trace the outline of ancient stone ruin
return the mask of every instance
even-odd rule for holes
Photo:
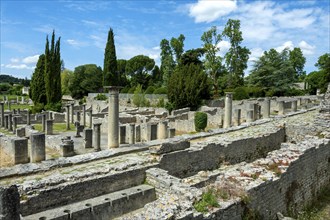
[[[188,108],[176,110],[169,114],[165,109],[147,108],[133,108],[122,105],[117,88],[110,88],[109,100],[104,102],[88,101],[86,105],[68,104],[62,113],[46,112],[34,115],[27,111],[4,110],[4,102],[0,103],[1,129],[0,138],[0,219],[6,220],[25,219],[222,219],[230,220],[257,217],[261,219],[276,219],[282,215],[295,214],[315,199],[322,188],[330,183],[330,84],[327,93],[323,96],[311,96],[276,98],[264,98],[239,101],[233,101],[231,93],[226,94],[225,100],[219,101],[216,106],[203,106],[199,110],[208,114],[208,129],[204,132],[196,133],[194,129],[194,112]],[[201,203],[206,193],[216,196],[216,204],[202,208]],[[61,122],[68,131],[58,133],[52,127]],[[36,124],[42,125],[42,132],[33,129]]]

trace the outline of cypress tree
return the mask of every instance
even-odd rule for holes
[[[114,40],[114,36],[112,28],[109,29],[108,35],[107,44],[106,44],[104,60],[103,77],[103,86],[114,86],[119,85],[119,78],[117,68],[117,61],[115,47]]]
[[[31,82],[30,97],[36,105],[37,104],[39,103],[45,105],[47,101],[46,96],[45,81],[44,77],[45,65],[45,55],[43,54],[41,55],[40,55],[34,72],[32,76]]]

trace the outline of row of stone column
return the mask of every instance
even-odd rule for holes
[[[70,127],[70,123],[74,123],[74,103],[70,103],[72,104],[66,106],[66,129],[68,130],[72,129]],[[86,105],[82,105],[82,126],[86,127]],[[78,122],[80,123],[81,119],[81,113],[80,111],[76,111],[76,117]],[[91,129],[92,127],[92,110],[91,108],[89,113],[90,115],[89,120],[90,118],[89,125]]]

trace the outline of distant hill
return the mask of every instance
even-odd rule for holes
[[[9,75],[0,75],[0,83],[18,84],[23,84],[25,86],[29,86],[30,82],[30,80],[26,78],[25,79],[19,78],[14,77]]]

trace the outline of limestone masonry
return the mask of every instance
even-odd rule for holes
[[[278,216],[294,216],[317,197],[322,189],[330,184],[330,84],[326,94],[315,96],[253,99],[233,102],[231,93],[226,94],[225,100],[210,103],[214,106],[203,106],[198,110],[208,113],[208,126],[205,132],[194,133],[194,113],[188,108],[176,110],[170,114],[164,109],[125,107],[124,99],[118,92],[118,88],[110,88],[108,101],[95,101],[90,98],[86,105],[67,104],[63,113],[47,112],[34,115],[26,111],[4,111],[4,103],[0,103],[0,159],[0,220],[32,219],[105,219],[214,219],[237,220],[250,218],[269,219],[278,219]],[[208,206],[202,211],[196,208],[205,193],[214,193],[218,205]],[[58,123],[62,123],[69,131],[58,133],[52,128]],[[36,124],[40,124],[44,131],[38,131],[34,128]]]

